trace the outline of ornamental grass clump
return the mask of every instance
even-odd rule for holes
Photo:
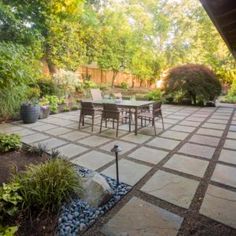
[[[62,159],[53,159],[45,163],[37,165],[29,165],[25,171],[15,176],[12,180],[20,185],[19,193],[22,197],[23,201],[23,208],[32,211],[46,211],[55,212],[59,209],[63,202],[72,198],[74,194],[79,194],[82,192],[81,181],[75,169],[71,163]]]

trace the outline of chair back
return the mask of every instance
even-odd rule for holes
[[[153,105],[153,115],[154,117],[158,117],[158,116],[162,115],[161,106],[162,105],[161,102],[155,102]]]
[[[82,101],[80,102],[81,106],[81,114],[86,115],[94,115],[95,111],[94,104],[92,102],[88,102]]]
[[[91,92],[92,100],[96,101],[97,100],[102,100],[103,99],[102,94],[100,89],[91,89],[90,92]]]
[[[110,104],[106,103],[108,104],[103,104],[103,115],[102,113],[103,118],[110,119],[119,119],[120,112],[117,105],[115,104]]]

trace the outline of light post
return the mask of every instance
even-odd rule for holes
[[[116,187],[118,187],[119,183],[119,172],[118,157],[118,153],[122,151],[122,149],[118,146],[120,145],[114,145],[114,146],[111,150],[111,152],[115,153],[116,161],[116,180],[117,184]]]

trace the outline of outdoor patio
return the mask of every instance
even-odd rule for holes
[[[20,134],[24,143],[32,145],[46,145],[48,149],[56,149],[74,163],[100,172],[111,177],[115,178],[115,158],[110,151],[114,144],[119,144],[123,151],[119,154],[120,177],[121,181],[134,186],[129,194],[107,214],[98,221],[86,234],[105,235],[141,235],[174,235],[183,233],[197,221],[219,226],[215,221],[220,222],[225,225],[219,225],[228,233],[236,232],[231,228],[236,229],[236,140],[236,114],[234,108],[228,107],[205,108],[164,105],[162,109],[164,114],[165,130],[161,130],[161,122],[157,122],[159,134],[155,137],[153,127],[140,129],[137,136],[128,132],[128,125],[120,125],[119,138],[115,139],[115,130],[111,129],[111,125],[100,134],[98,134],[100,118],[95,123],[94,133],[91,133],[91,127],[87,125],[79,131],[78,129],[79,111],[56,114],[32,124],[24,124],[20,122],[14,122],[10,124],[1,124],[0,128],[3,132]]]

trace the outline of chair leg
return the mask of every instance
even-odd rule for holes
[[[84,115],[80,114],[80,116],[78,128],[80,129],[81,128],[82,116]]]
[[[117,121],[116,136],[117,138],[118,136],[119,124],[119,118]]]
[[[92,116],[92,133],[94,129],[94,116]]]
[[[103,117],[101,117],[100,128],[100,134],[102,131],[102,129]]]
[[[156,136],[157,135],[156,128],[155,118],[153,118],[152,122],[153,124],[155,135]]]
[[[107,129],[107,119],[105,117],[105,126]]]
[[[162,124],[162,129],[164,130],[165,129],[164,126],[164,121],[162,116],[161,114]]]
[[[114,130],[114,118],[112,121],[112,127]]]
[[[82,126],[86,125],[85,124],[85,116],[83,115],[82,119],[83,117],[82,122]]]

